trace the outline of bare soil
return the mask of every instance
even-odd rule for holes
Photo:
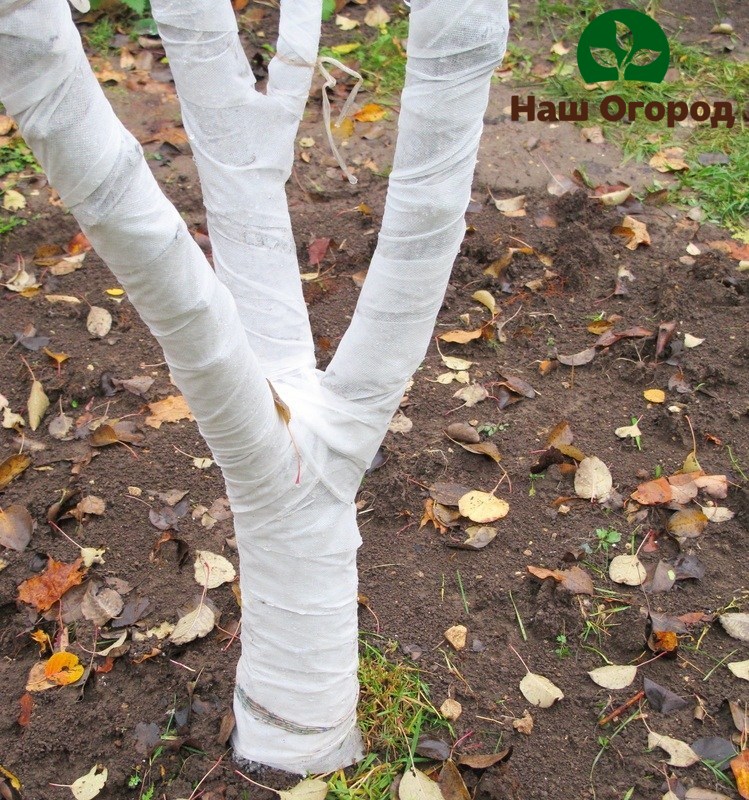
[[[595,649],[618,665],[648,659],[646,612],[711,615],[746,595],[749,447],[748,282],[736,259],[707,243],[730,237],[669,207],[631,202],[626,209],[603,207],[587,189],[552,198],[537,156],[547,154],[567,176],[583,162],[605,183],[646,181],[648,169],[626,164],[612,146],[588,144],[572,125],[536,133],[503,115],[507,90],[498,86],[489,111],[466,235],[435,331],[484,325],[490,314],[470,296],[481,288],[496,297],[503,339],[440,345],[442,353],[470,359],[470,378],[492,395],[471,409],[452,396],[461,385],[435,382],[447,370],[433,344],[403,404],[413,430],[385,436],[383,465],[366,477],[359,496],[364,544],[360,554],[361,628],[372,644],[398,643],[390,658],[415,659],[438,706],[450,696],[464,707],[453,729],[464,753],[514,747],[507,765],[486,771],[475,794],[482,800],[598,797],[649,800],[665,793],[665,774],[677,773],[683,788],[698,784],[738,796],[703,765],[671,770],[647,744],[648,728],[686,741],[735,735],[726,700],[747,699],[746,685],[717,662],[747,659],[747,646],[725,634],[717,622],[703,621],[684,629],[677,655],[647,664],[629,688],[612,692],[597,687],[585,673],[605,663]],[[101,798],[139,798],[145,787],[127,788],[135,773],[156,785],[155,798],[185,798],[227,749],[218,736],[221,720],[231,706],[239,608],[228,585],[211,591],[224,630],[179,648],[152,639],[135,640],[108,672],[92,672],[86,684],[37,692],[29,719],[17,722],[29,672],[41,659],[33,630],[60,635],[60,611],[44,620],[17,599],[18,584],[44,569],[48,557],[71,563],[78,555],[77,547],[46,523],[47,510],[67,488],[106,499],[104,515],[59,523],[64,533],[83,546],[105,548],[104,563],[92,566],[87,577],[118,589],[128,604],[145,603],[131,634],[170,620],[199,592],[191,565],[196,548],[223,553],[237,565],[228,519],[207,530],[188,510],[172,532],[189,554],[170,543],[154,549],[162,533],[149,522],[149,508],[164,507],[158,494],[183,489],[191,507],[210,506],[225,495],[218,468],[196,469],[188,455],[208,456],[193,422],[146,426],[147,403],[176,393],[155,343],[128,302],[105,294],[116,284],[95,254],[89,252],[82,269],[57,278],[43,271],[43,289],[31,298],[0,289],[0,389],[14,411],[24,411],[31,385],[25,358],[52,401],[44,425],[23,439],[34,464],[2,492],[1,505],[26,505],[37,525],[27,550],[0,552],[9,565],[0,572],[0,764],[20,778],[27,800],[68,797],[48,783],[68,784],[100,762],[110,770]],[[302,272],[309,272],[307,244],[321,236],[335,240],[317,279],[305,286],[320,362],[326,365],[351,316],[360,289],[352,276],[367,268],[382,211],[397,108],[385,122],[361,123],[343,151],[361,179],[353,188],[343,179],[324,143],[319,100],[312,100],[300,133],[317,141],[300,152],[289,192]],[[703,471],[729,477],[727,505],[737,516],[680,545],[664,529],[669,513],[660,507],[629,521],[626,507],[610,509],[575,497],[571,479],[552,466],[543,477],[529,477],[551,430],[567,420],[579,449],[606,462],[624,502],[643,480],[679,470],[694,444]],[[171,85],[147,80],[107,88],[120,115],[142,140],[159,181],[196,232],[204,225],[199,186],[186,146],[164,144],[158,133],[179,119]],[[444,533],[421,521],[430,486],[443,480],[490,492],[502,478],[497,493],[511,505],[494,541],[481,551],[456,549],[463,527]],[[696,556],[704,567],[702,580],[681,580],[667,593],[651,594],[610,581],[595,530],[613,527],[624,535],[612,556],[654,531],[640,556],[648,569],[681,553]],[[40,177],[18,186],[29,201],[28,223],[0,241],[6,281],[17,253],[30,264],[40,244],[66,245],[78,228]],[[48,434],[47,423],[61,407],[81,425],[89,417],[129,418],[144,437],[140,446],[91,448],[86,437],[60,442]],[[597,720],[641,689],[643,675],[689,699],[688,706],[667,716],[647,708],[618,734],[591,767],[617,723],[601,728]],[[599,315],[616,316],[614,331],[640,325],[653,334],[600,347],[591,363],[539,373],[539,363],[590,348],[596,338],[586,328]],[[502,463],[463,450],[443,434],[448,423],[491,424]],[[517,687],[526,670],[511,648],[563,690],[565,698],[548,709],[532,709]],[[564,569],[575,561],[594,577],[596,596],[571,595],[554,581],[531,577],[527,565]],[[227,756],[201,786],[206,798],[267,797],[234,774]],[[68,626],[73,648],[86,664],[95,643],[110,635],[82,617]],[[28,324],[68,357],[59,370],[47,356],[12,343]],[[647,225],[652,244],[630,251],[612,231],[628,213]],[[97,340],[86,332],[87,303],[108,308],[115,320],[110,334]],[[670,345],[656,359],[656,333],[666,323],[675,322],[672,344],[690,334],[705,340],[692,350]],[[536,392],[502,408],[502,380],[522,377]],[[488,191],[497,199],[526,193],[527,216],[510,218],[496,210]],[[154,377],[145,398],[111,388],[111,378]],[[499,280],[483,271],[512,248],[528,245],[537,253],[517,253]],[[468,647],[455,653],[442,634],[457,623],[468,627]],[[0,461],[20,449],[16,431],[0,430]],[[613,432],[639,419],[641,448]],[[528,736],[511,725],[528,708],[535,723]],[[614,294],[620,266],[633,273],[625,294]],[[48,303],[48,293],[78,296],[81,305]],[[665,404],[648,404],[644,389],[665,389]],[[283,786],[283,776],[261,774],[260,780]],[[541,134],[541,145],[527,150],[522,143]],[[690,242],[701,252],[685,260]],[[168,728],[173,739],[153,739]]]

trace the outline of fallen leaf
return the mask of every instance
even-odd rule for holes
[[[665,477],[661,477],[644,483],[639,485],[636,491],[631,494],[632,499],[642,505],[655,505],[670,502],[673,496],[673,491],[671,486]]]
[[[452,396],[463,401],[464,407],[469,408],[473,407],[480,402],[482,402],[488,398],[489,394],[487,390],[481,385],[475,383],[457,390]]]
[[[648,389],[643,392],[644,397],[647,401],[653,403],[658,404],[665,403],[666,395],[664,391],[660,389]]]
[[[603,500],[610,495],[613,485],[611,473],[605,463],[596,456],[586,456],[579,464],[575,474],[574,485],[575,493],[584,499]]]
[[[87,329],[91,335],[100,338],[105,337],[110,331],[113,321],[110,312],[103,308],[95,306],[92,306],[87,317],[86,325]]]
[[[455,650],[459,651],[465,648],[467,637],[467,628],[463,625],[456,625],[447,629],[444,633],[444,637],[452,646]]]
[[[27,290],[37,288],[41,286],[37,281],[34,271],[26,271],[24,267],[20,266],[12,277],[3,285],[9,290],[17,293],[21,293]]]
[[[586,364],[593,360],[597,352],[595,347],[591,347],[572,355],[566,355],[558,354],[556,357],[559,362],[568,366],[578,366]]]
[[[492,527],[484,526],[470,526],[466,528],[466,533],[468,537],[465,541],[460,544],[451,546],[465,549],[480,550],[487,546],[497,536],[497,529]]]
[[[693,509],[689,508],[678,511],[672,515],[666,523],[666,527],[669,532],[678,539],[689,538],[695,538],[703,533],[708,523],[708,519],[704,513],[699,509]]]
[[[668,147],[654,154],[648,162],[651,167],[662,173],[687,170],[689,168],[687,163],[684,159],[685,151],[682,147]]]
[[[525,709],[522,717],[514,719],[512,723],[513,728],[524,735],[531,735],[534,725],[534,721],[532,715]]]
[[[13,189],[6,189],[3,196],[3,209],[12,212],[18,211],[24,209],[26,206],[26,199],[21,193]]]
[[[108,771],[106,767],[101,767],[97,764],[86,774],[74,781],[70,788],[76,800],[91,800],[99,794],[104,787],[106,783],[108,775]],[[101,772],[97,772],[100,768]]]
[[[210,589],[235,580],[236,572],[232,564],[223,556],[204,550],[197,550],[194,565],[194,573],[196,582],[200,585]]]
[[[448,697],[440,707],[439,711],[442,716],[449,721],[454,721],[458,719],[462,713],[462,705],[457,701]]]
[[[702,344],[706,340],[703,338],[699,338],[687,333],[684,336],[684,347],[689,349],[694,348]]]
[[[20,712],[16,722],[22,727],[26,727],[30,721],[34,705],[34,700],[32,695],[28,691],[21,696],[19,702],[20,708]]]
[[[650,236],[644,223],[627,214],[619,226],[614,227],[612,233],[625,239],[625,248],[635,251],[640,244],[647,245],[651,243]]]
[[[471,796],[466,786],[462,776],[455,763],[449,756],[442,766],[438,782],[443,800],[471,800]]]
[[[734,512],[726,507],[716,506],[703,506],[702,510],[704,514],[711,523],[719,523],[728,521],[735,516]]]
[[[68,589],[81,583],[85,575],[85,570],[82,569],[82,559],[80,558],[69,564],[50,558],[44,572],[21,583],[18,588],[18,599],[22,602],[32,605],[39,611],[46,611],[65,594]]]
[[[642,435],[641,431],[636,423],[628,426],[622,426],[614,430],[616,436],[620,438],[625,438],[630,437],[634,439]]]
[[[728,701],[729,708],[734,725],[739,733],[744,733],[749,731],[749,703],[746,701],[741,702],[738,700],[734,701]]]
[[[198,606],[179,619],[170,637],[171,643],[179,645],[189,643],[195,639],[204,637],[212,630],[216,623],[216,615],[211,607],[205,602],[201,602]]]
[[[185,420],[194,422],[194,418],[183,395],[173,395],[162,400],[147,404],[152,414],[145,419],[146,424],[157,429],[161,427],[162,423],[167,422],[171,423]]]
[[[476,490],[472,490],[461,497],[458,506],[461,515],[477,523],[484,524],[493,522],[506,516],[509,510],[509,505],[505,500],[498,498],[492,494]]]
[[[387,115],[387,109],[375,103],[368,103],[353,115],[354,119],[359,122],[376,122],[381,120]]]
[[[413,426],[412,420],[405,415],[402,411],[398,410],[391,420],[388,426],[388,430],[392,433],[398,433],[405,434],[412,430]]]
[[[726,475],[699,475],[694,478],[694,483],[712,497],[719,499],[723,499],[727,496],[728,488],[728,483]]]
[[[124,602],[120,594],[113,589],[105,587],[97,590],[91,582],[81,604],[81,613],[87,619],[93,622],[98,627],[102,627],[114,618],[119,616],[124,607]]]
[[[609,564],[609,576],[614,582],[632,586],[639,586],[645,581],[647,574],[644,566],[636,555],[631,555],[623,554],[614,557]]]
[[[45,412],[49,406],[49,400],[44,391],[42,384],[37,380],[33,380],[27,405],[28,410],[29,424],[32,431],[36,431],[40,424]]]
[[[450,369],[456,371],[465,371],[470,369],[474,362],[454,356],[448,356],[442,355],[441,357],[444,364]]]
[[[555,702],[564,698],[563,692],[547,678],[541,675],[529,672],[523,678],[520,683],[520,688],[521,692],[525,698],[531,705],[546,708],[552,706]]]
[[[525,207],[526,195],[520,195],[514,197],[503,199],[493,199],[495,207],[504,215],[508,217],[521,217],[526,215]]]
[[[737,677],[745,680],[749,680],[749,659],[741,662],[732,662],[727,664],[728,669]]]
[[[368,10],[364,18],[364,24],[370,27],[377,28],[387,24],[390,20],[390,15],[382,6],[378,5]]]
[[[723,628],[730,637],[749,643],[749,613],[744,612],[742,613],[729,613],[721,614],[718,618]]]
[[[478,290],[471,295],[471,298],[483,305],[489,310],[492,315],[496,315],[496,301],[492,294],[486,290]]]
[[[651,730],[648,735],[648,748],[651,749],[658,747],[666,751],[670,757],[667,763],[672,766],[681,767],[687,767],[697,763],[700,759],[699,757],[686,742],[667,736],[659,734]]]
[[[23,552],[31,539],[34,525],[33,519],[26,508],[18,504],[12,504],[0,509],[0,546]]]
[[[358,21],[340,14],[337,14],[335,20],[335,24],[343,31],[349,31],[354,29],[360,25]]]
[[[277,790],[280,800],[325,800],[329,788],[327,783],[323,780],[319,778],[306,778],[288,790]]]
[[[461,443],[475,444],[480,442],[480,436],[476,428],[467,423],[457,422],[448,426],[445,433],[449,438]]]
[[[731,771],[736,782],[736,787],[739,791],[739,793],[745,800],[749,800],[749,750],[742,750],[735,758],[731,759]]]
[[[625,202],[632,192],[632,186],[622,186],[621,188],[611,189],[600,194],[596,192],[595,197],[605,206],[618,206]]]
[[[512,754],[513,749],[511,745],[498,753],[488,754],[462,754],[457,757],[457,763],[476,770],[485,770],[499,763],[507,761]]]
[[[687,700],[664,687],[645,677],[643,681],[643,688],[649,704],[656,712],[668,714],[686,707],[689,704]]]
[[[76,682],[83,676],[84,668],[79,659],[75,654],[67,652],[59,652],[52,655],[44,665],[44,673],[47,680],[57,685],[68,685]]]
[[[634,680],[637,673],[637,667],[634,665],[619,665],[613,664],[597,668],[588,672],[588,674],[597,685],[610,690],[618,690],[628,687]]]
[[[486,456],[492,459],[495,463],[499,463],[501,460],[501,455],[496,445],[492,442],[480,442],[473,444],[458,442],[459,446],[465,450],[473,453]]]
[[[448,342],[464,344],[468,342],[481,337],[483,333],[483,328],[471,331],[459,330],[452,330],[439,335],[438,338],[443,341]]]

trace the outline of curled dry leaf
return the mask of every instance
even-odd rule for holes
[[[398,433],[405,434],[412,430],[413,426],[412,420],[405,415],[402,411],[398,410],[391,420],[388,426],[388,430],[392,433]]]
[[[22,602],[32,605],[39,611],[46,611],[56,602],[72,587],[81,583],[85,575],[85,571],[82,567],[82,559],[78,558],[75,562],[69,564],[56,561],[51,557],[44,572],[21,583],[18,588],[18,599]]]
[[[218,587],[224,583],[233,581],[236,576],[236,572],[232,564],[223,556],[204,550],[197,550],[194,565],[194,575],[197,583],[209,589]]]
[[[462,496],[459,501],[458,507],[461,514],[474,522],[485,524],[493,522],[506,516],[509,510],[509,505],[505,500],[498,498],[492,494],[476,490],[473,490]]]
[[[520,683],[520,690],[526,700],[534,706],[545,708],[552,706],[555,702],[564,698],[563,692],[546,677],[529,671],[523,678]]]
[[[605,463],[596,456],[588,456],[581,461],[575,474],[574,488],[577,495],[585,499],[602,500],[610,495],[613,485],[611,473]]]
[[[461,422],[456,422],[448,426],[445,431],[446,435],[452,439],[460,443],[476,444],[480,442],[480,436],[476,428],[467,423]]]
[[[636,555],[631,555],[623,554],[614,557],[611,561],[609,567],[609,576],[614,582],[632,586],[639,586],[645,581],[647,574],[644,566]]]
[[[4,508],[0,507],[0,547],[6,547],[21,552],[25,549],[31,539],[34,523],[31,516],[26,508],[18,504],[12,504]]]
[[[620,438],[625,438],[630,437],[634,439],[640,437],[642,434],[637,423],[627,426],[622,426],[614,430],[616,436]]]
[[[534,724],[533,718],[529,711],[525,709],[522,717],[514,719],[512,723],[513,728],[524,735],[530,735],[532,732]]]
[[[622,224],[613,228],[612,233],[625,239],[625,248],[635,251],[640,244],[646,245],[650,245],[651,241],[646,225],[633,217],[628,215],[623,218]]]
[[[471,800],[471,795],[468,790],[461,774],[453,760],[448,756],[441,769],[438,783],[444,800]]]
[[[458,506],[461,497],[470,491],[470,488],[460,484],[441,482],[437,482],[429,488],[431,497],[442,505],[447,506]]]
[[[630,685],[635,679],[637,672],[637,667],[634,665],[621,665],[611,664],[589,671],[588,674],[597,685],[610,690],[617,690],[625,688]]]
[[[486,290],[478,290],[471,295],[471,298],[485,306],[493,316],[496,312],[496,300],[490,292]]]
[[[678,539],[689,538],[694,538],[702,534],[708,523],[708,517],[699,509],[693,509],[689,508],[678,511],[671,516],[666,525],[668,532]]]
[[[438,784],[431,780],[426,774],[415,768],[407,769],[401,779],[398,792],[399,800],[444,800],[444,797],[440,789]]]
[[[113,320],[109,311],[100,307],[92,306],[87,317],[86,325],[87,329],[91,335],[100,338],[105,337],[111,330]]]
[[[670,502],[673,497],[673,490],[667,478],[661,477],[660,478],[643,483],[639,485],[636,491],[631,494],[632,499],[642,505],[655,505]]]
[[[455,650],[459,651],[465,648],[467,637],[467,628],[462,625],[456,625],[447,629],[444,633],[445,638]]]
[[[470,526],[466,528],[466,533],[468,537],[464,542],[458,545],[451,545],[462,549],[480,550],[487,546],[497,536],[497,529],[489,526]]]
[[[501,455],[496,445],[493,442],[487,441],[472,444],[461,442],[457,442],[462,449],[475,454],[484,455],[492,459],[495,463],[499,463],[501,460]]]
[[[725,632],[730,636],[741,641],[749,643],[749,613],[729,613],[721,614],[718,618]]]
[[[590,347],[575,354],[567,355],[558,354],[556,357],[559,362],[568,366],[580,366],[591,362],[596,355],[597,351],[595,347]]]
[[[45,412],[49,406],[49,400],[40,381],[33,380],[28,401],[28,410],[29,424],[33,432],[36,431],[40,424]]]
[[[81,603],[81,612],[85,618],[94,622],[98,627],[102,627],[122,612],[124,605],[124,601],[118,592],[110,588],[102,588],[97,591],[91,582],[87,591]]]
[[[457,757],[457,764],[466,766],[475,770],[485,770],[499,763],[504,763],[511,757],[513,750],[512,745],[497,753],[489,754],[463,754]]]
[[[686,742],[650,731],[648,735],[648,748],[651,749],[658,747],[666,751],[670,757],[667,763],[672,766],[681,767],[687,767],[697,763],[700,759],[699,757]]]

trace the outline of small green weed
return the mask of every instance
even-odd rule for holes
[[[102,55],[106,55],[109,51],[111,42],[115,33],[115,29],[110,19],[106,16],[101,16],[89,29],[85,36],[88,45],[96,52]]]
[[[564,631],[557,635],[555,639],[558,645],[553,652],[560,658],[565,658],[570,656],[571,652],[568,641],[568,637]]]
[[[480,434],[484,434],[488,437],[494,436],[498,432],[504,431],[508,429],[510,425],[510,422],[492,424],[494,423],[480,423],[476,429]]]
[[[622,534],[613,528],[597,528],[595,532],[596,538],[596,552],[603,551],[608,557],[610,549],[618,544],[622,538]]]
[[[13,173],[22,173],[28,171],[39,173],[41,169],[28,146],[19,138],[12,140],[9,144],[0,147],[0,177]]]

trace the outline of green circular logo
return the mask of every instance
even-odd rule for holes
[[[616,9],[604,13],[594,18],[583,31],[577,47],[577,61],[582,78],[588,83],[621,80],[658,83],[662,81],[669,67],[670,51],[668,40],[660,25],[645,13],[631,9]]]

